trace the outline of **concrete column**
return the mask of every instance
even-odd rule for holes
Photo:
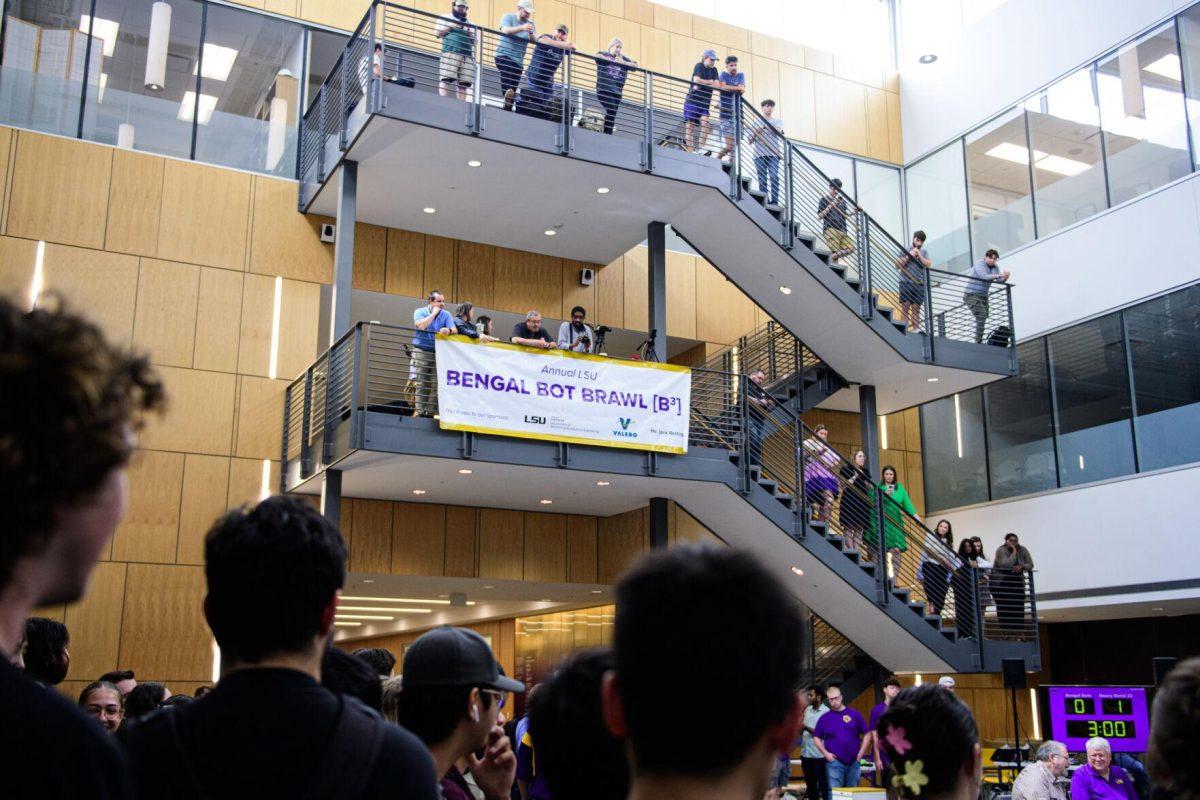
[[[872,385],[860,385],[859,390],[860,420],[862,448],[866,456],[867,470],[875,482],[880,481],[880,459],[878,435],[879,431],[876,397],[876,387]]]
[[[649,516],[650,548],[654,550],[667,548],[669,541],[669,499],[656,497],[650,499]]]
[[[652,341],[657,360],[664,363],[667,359],[666,298],[665,222],[651,222],[648,227],[648,319],[649,337]]]
[[[357,162],[346,160],[341,165],[338,187],[334,265],[330,314],[330,346],[351,327],[351,309],[356,211],[357,179]]]
[[[323,475],[320,499],[320,509],[323,516],[335,526],[340,526],[340,508],[342,488],[342,471],[338,469],[326,469]]]

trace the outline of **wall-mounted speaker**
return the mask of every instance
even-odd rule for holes
[[[591,268],[582,268],[580,272],[580,285],[585,286],[589,286],[593,284],[595,279],[595,271]]]
[[[334,243],[336,238],[336,225],[329,223],[325,223],[321,225],[320,234],[320,241],[327,243]]]
[[[1024,659],[1018,658],[1006,658],[1002,660],[1002,668],[1004,688],[1009,689],[1025,689],[1027,685]]]

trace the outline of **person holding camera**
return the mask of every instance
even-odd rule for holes
[[[595,340],[592,329],[583,322],[586,316],[586,310],[580,306],[576,306],[571,310],[570,321],[561,323],[557,338],[557,348],[582,353],[594,353],[593,344]]]

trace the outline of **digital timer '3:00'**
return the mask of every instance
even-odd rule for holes
[[[1117,720],[1067,720],[1066,725],[1066,732],[1069,737],[1087,738],[1100,737],[1115,739],[1135,739],[1136,733],[1133,721]]]

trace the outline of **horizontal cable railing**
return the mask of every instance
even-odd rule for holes
[[[920,263],[827,176],[769,119],[739,94],[646,70],[616,54],[577,52],[549,25],[534,32],[521,30],[508,34],[446,15],[433,14],[381,1],[374,3],[321,86],[303,119],[299,149],[302,204],[335,166],[324,156],[331,140],[345,148],[347,120],[365,95],[368,114],[378,109],[382,84],[391,83],[464,101],[464,129],[479,132],[483,107],[503,109],[555,123],[554,143],[566,154],[577,129],[635,139],[643,144],[642,168],[653,172],[655,151],[663,148],[724,157],[729,165],[731,195],[738,198],[748,189],[780,220],[779,243],[791,248],[798,236],[806,236],[860,295],[860,313],[869,319],[877,307],[891,308],[896,322],[903,316],[909,330],[936,338],[978,342],[978,318],[989,320],[987,334],[1004,324],[1008,331],[1006,347],[1013,347],[1009,291],[988,291],[964,302],[962,286]]]
[[[841,682],[846,673],[854,669],[865,656],[861,649],[821,618],[813,615],[811,619],[810,631],[812,644],[811,649],[812,673],[807,684],[823,687]]]
[[[929,291],[932,324],[935,335],[941,338],[990,344],[1001,347],[1010,347],[1013,338],[1012,325],[1011,286],[1000,282],[986,281],[968,276],[928,269],[930,285]]]

